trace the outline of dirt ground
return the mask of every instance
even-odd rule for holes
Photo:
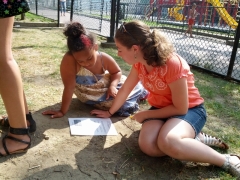
[[[40,113],[45,110],[43,109],[33,112],[33,116],[37,123],[37,131],[32,137],[32,148],[25,154],[17,155],[13,155],[9,157],[4,157],[0,159],[0,179],[7,179],[16,180],[21,179],[28,180],[39,179],[64,180],[68,179],[77,180],[89,180],[134,179],[150,180],[155,179],[167,180],[170,179],[204,179],[204,177],[210,177],[214,179],[216,171],[220,170],[219,168],[202,164],[197,165],[192,163],[186,163],[178,161],[168,157],[158,158],[152,158],[145,155],[139,150],[137,142],[140,126],[137,122],[132,122],[129,118],[119,117],[112,117],[111,119],[118,133],[118,136],[71,136],[68,121],[68,117],[90,117],[89,112],[91,108],[82,104],[76,99],[74,99],[70,111],[65,117],[58,119],[50,120],[48,116],[44,116]],[[45,109],[54,108],[60,104],[56,104],[50,107]],[[45,138],[48,135],[49,139]],[[79,106],[81,110],[79,112]]]
[[[42,111],[49,109],[58,109],[60,106],[62,90],[62,85],[59,73],[59,66],[60,58],[65,50],[65,39],[61,37],[59,31],[45,29],[41,30],[33,29],[14,30],[14,40],[18,39],[19,44],[15,43],[13,48],[14,54],[17,59],[22,72],[25,92],[30,109],[37,124],[37,131],[32,136],[32,146],[26,154],[13,155],[6,157],[0,158],[0,180],[87,180],[133,180],[137,179],[142,180],[166,180],[173,179],[177,180],[198,179],[219,179],[224,172],[220,168],[206,164],[199,164],[183,162],[167,157],[159,158],[154,158],[147,156],[140,151],[137,141],[141,125],[131,120],[127,117],[119,117],[113,116],[111,119],[118,133],[118,136],[71,136],[69,127],[68,118],[79,117],[92,117],[89,112],[92,108],[81,103],[74,97],[69,111],[64,117],[57,119],[50,119],[49,116],[43,116]],[[147,104],[141,104],[141,109],[147,108]],[[2,131],[2,137],[6,131]]]

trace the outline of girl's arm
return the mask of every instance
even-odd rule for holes
[[[62,111],[63,115],[67,112],[71,103],[72,98],[76,83],[76,63],[74,59],[71,55],[68,54],[66,58],[62,61],[60,68],[60,69],[62,80],[64,87],[62,98],[61,113]]]
[[[199,14],[196,9],[194,12],[194,20]]]
[[[172,100],[172,105],[167,106],[160,109],[154,110],[148,110],[139,112],[134,115],[133,118],[134,119],[140,123],[142,123],[145,119],[152,118],[167,118],[176,115],[182,115],[187,113],[189,105],[188,102],[188,96],[187,79],[184,77],[183,77],[169,84],[170,90],[171,88]]]
[[[70,54],[66,53],[63,58],[60,67],[60,71],[64,88],[62,96],[62,100],[61,109],[56,111],[57,110],[48,110],[42,113],[45,115],[51,115],[51,118],[59,118],[65,115],[69,108],[72,98],[72,97],[76,82],[75,83],[76,70],[77,72],[76,67],[75,61],[73,58]]]
[[[109,55],[105,53],[102,53],[103,62],[105,70],[107,70],[109,72],[110,76],[110,83],[109,88],[107,94],[107,100],[110,96],[115,97],[118,91],[116,88],[119,82],[122,75],[122,74],[121,70],[119,66],[113,58]]]
[[[91,111],[92,116],[93,115],[95,115],[98,117],[106,118],[111,116],[113,114],[124,104],[127,99],[129,95],[133,89],[137,84],[139,80],[137,71],[136,70],[133,66],[126,80],[121,88],[118,92],[109,111],[95,110]]]

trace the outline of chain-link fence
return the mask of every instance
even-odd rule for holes
[[[83,24],[86,28],[91,30],[95,32],[100,35],[108,37],[110,34],[110,29],[111,9],[111,0],[74,0],[73,7],[73,13],[72,20],[74,21],[78,21]]]
[[[187,60],[189,64],[202,69],[219,75],[226,78],[240,81],[240,62],[239,39],[240,29],[238,28],[240,13],[240,6],[239,2],[234,0],[228,1],[217,0],[195,1],[197,5],[196,10],[197,14],[193,28],[193,34],[194,38],[185,35],[188,25],[188,18],[190,10],[192,7],[192,1],[188,0],[67,0],[67,8],[70,12],[70,17],[72,21],[77,21],[81,23],[88,29],[102,36],[109,37],[113,36],[113,31],[124,21],[128,21],[134,19],[142,20],[152,28],[157,28],[162,30],[174,44],[177,52]],[[38,10],[44,17],[49,9],[56,9],[54,17],[57,17],[57,10],[58,4],[57,0],[36,0]]]
[[[59,4],[58,0],[28,0],[28,2],[30,6],[30,12],[35,14],[38,15],[52,19],[57,21],[59,19],[58,10]]]
[[[230,79],[234,79],[240,81],[240,53],[238,48],[240,29],[237,30],[240,13],[239,3],[237,2],[231,4],[230,2],[221,3],[217,0],[211,0],[211,3],[200,1],[196,9],[197,16],[195,20],[195,24],[193,26],[193,34],[194,38],[190,38],[190,35],[186,31],[188,28],[189,11],[193,7],[182,0],[177,3],[172,3],[172,2],[163,4],[158,1],[149,2],[138,7],[132,6],[132,8],[128,7],[133,12],[126,15],[124,20],[128,20],[130,16],[133,19],[140,19],[144,21],[153,28],[157,28],[162,30],[174,44],[177,52],[187,60],[190,65],[200,68]],[[235,48],[233,48],[235,42]]]

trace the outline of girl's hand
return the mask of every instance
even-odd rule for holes
[[[95,115],[96,117],[105,118],[109,118],[111,116],[109,112],[108,111],[98,110],[93,110],[89,113],[92,115]]]
[[[60,111],[48,110],[46,111],[45,111],[41,114],[46,115],[52,115],[50,116],[53,120],[53,118],[60,118],[64,116],[64,114],[59,110]]]
[[[115,98],[118,92],[118,91],[115,86],[111,86],[108,88],[106,100],[107,98],[108,100],[111,95],[114,99]]]
[[[130,116],[131,120],[134,120],[140,123],[141,123],[146,119],[148,119],[144,117],[145,112],[143,111],[139,111],[141,112],[138,112]]]

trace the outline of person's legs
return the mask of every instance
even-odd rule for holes
[[[194,20],[193,19],[189,19],[188,22],[188,28],[186,32],[185,31],[185,36],[189,31],[190,37],[194,37],[192,35],[192,27],[194,23]]]
[[[26,115],[27,125],[29,129],[29,133],[34,133],[36,130],[36,123],[32,116],[31,112],[29,112],[29,111],[25,95],[25,93],[23,93],[24,99],[24,103]],[[9,120],[7,116],[3,116],[1,120],[0,118],[0,126],[5,128],[9,128],[10,124],[9,125]]]
[[[29,132],[32,133],[36,131],[36,123],[32,116],[32,115],[29,111],[25,95],[25,93],[23,93],[24,99],[25,112],[26,112],[27,125],[29,128]],[[9,128],[9,121],[7,116],[3,116],[0,120],[0,126],[2,127]]]
[[[191,125],[187,122],[180,119],[175,118],[170,120],[165,123],[159,120],[153,120],[145,122],[142,126],[139,137],[139,146],[142,151],[146,154],[153,157],[159,157],[167,155],[173,158],[180,160],[188,161],[201,162],[213,164],[223,168],[226,170],[231,172],[234,176],[239,176],[240,172],[239,163],[240,165],[240,159],[236,156],[229,156],[229,160],[226,155],[221,154],[216,151],[203,143],[194,139],[196,133]]]
[[[165,154],[161,151],[157,145],[157,141],[160,130],[164,123],[164,121],[158,120],[151,120],[143,123],[142,126],[140,133],[138,142],[139,144],[140,149],[146,154],[150,156],[157,157],[161,156],[165,156]]]
[[[196,140],[205,144],[209,146],[212,146],[224,149],[229,149],[229,146],[219,138],[212,136],[198,130],[199,133],[196,135],[195,140]],[[199,105],[197,109],[198,110],[200,110],[200,112],[205,112],[204,106],[200,105]],[[202,128],[205,122],[205,120],[200,123],[198,129]],[[151,125],[152,124],[147,123],[148,125],[145,124],[144,127],[145,128],[148,126],[150,126],[150,130],[152,128]],[[153,106],[148,109],[150,110],[159,109]],[[152,121],[149,119],[147,120],[145,120],[143,124],[146,122]],[[159,119],[154,119],[157,120],[163,121],[163,119],[157,118]],[[147,135],[148,130],[149,129],[145,129],[146,133]],[[168,120],[166,119],[164,119],[164,121]],[[145,136],[145,135],[144,134],[143,139]],[[204,114],[203,118],[205,116]],[[147,90],[146,92],[148,93]],[[146,136],[147,138],[148,135]],[[146,96],[145,94],[144,96]],[[194,109],[193,111],[195,111]]]
[[[194,108],[189,109],[187,114],[179,116],[172,117],[165,122],[159,119],[155,120],[144,120],[141,131],[139,137],[139,146],[143,152],[150,156],[162,156],[167,155],[171,157],[179,160],[199,162],[209,163],[223,168],[228,171],[232,174],[240,178],[240,157],[235,155],[227,155],[221,154],[216,151],[203,143],[194,139],[201,131],[206,121],[206,113],[205,109],[203,105],[199,105]],[[155,109],[154,107],[149,109]]]
[[[25,115],[27,122],[27,126],[29,129],[29,133],[34,133],[36,130],[36,123],[32,116],[31,112],[29,111],[26,98],[25,93],[23,93],[24,99],[24,103],[25,107],[26,117]]]
[[[189,30],[189,25],[188,28],[185,32],[185,35],[186,37]]]
[[[21,75],[20,70],[16,62],[13,58],[11,47],[12,39],[12,31],[13,27],[14,17],[4,18],[0,19],[0,35],[1,33],[0,40],[0,92],[10,121],[9,122],[11,127],[19,129],[19,128],[23,129],[27,129],[26,116],[25,108],[24,103],[23,91]],[[27,146],[26,144],[8,139],[6,141],[6,145],[10,153],[11,152],[20,149],[26,148]],[[19,135],[15,133],[10,133],[9,131],[9,135],[16,138],[30,142],[30,137],[26,134]],[[2,146],[2,143],[0,143],[0,154],[6,154],[6,153]]]
[[[192,35],[192,25],[190,25],[189,28],[190,37],[194,37]]]
[[[220,154],[216,152],[211,148],[200,142],[193,139],[195,136],[195,132],[191,125],[187,122],[180,119],[174,118],[169,120],[163,125],[159,134],[158,141],[158,147],[167,155],[180,160],[183,160],[199,162],[206,162],[220,166],[223,165],[225,158]]]
[[[63,11],[65,17],[66,9],[66,2],[63,2]]]
[[[61,15],[62,17],[63,9],[63,2],[60,2],[60,9]]]
[[[196,133],[191,125],[187,122],[177,118],[172,119],[167,121],[162,127],[159,134],[157,143],[160,150],[164,153],[173,158],[181,160],[208,163],[221,167],[225,163],[226,159],[225,155],[219,153],[213,149],[206,145],[194,139]],[[240,159],[235,156],[231,156],[230,160],[232,164],[240,163]]]
[[[188,19],[188,28],[185,32],[185,36],[187,36],[187,34],[189,31],[190,27],[190,23],[191,23],[190,19]]]

